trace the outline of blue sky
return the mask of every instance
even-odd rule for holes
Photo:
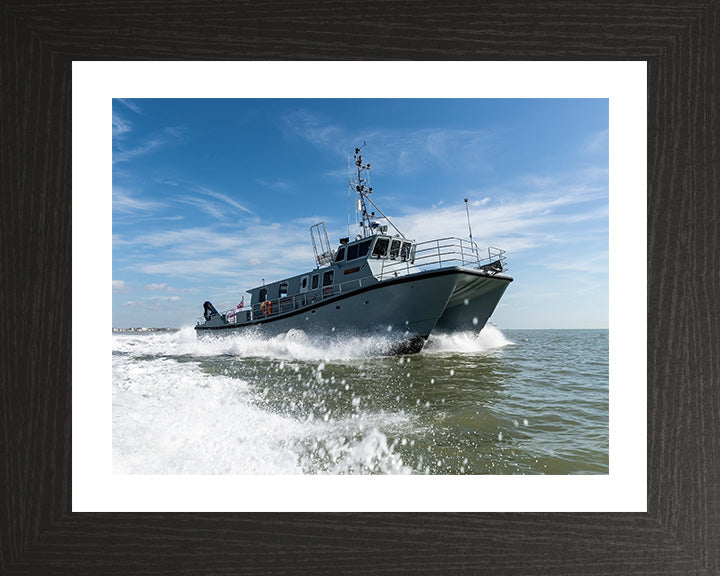
[[[193,325],[202,313],[202,302],[210,298],[220,309],[234,306],[249,288],[315,267],[308,227],[324,219],[332,242],[355,231],[348,192],[349,163],[354,147],[367,141],[363,156],[372,166],[373,199],[406,235],[419,241],[450,235],[468,237],[464,198],[469,197],[473,236],[481,247],[491,245],[506,249],[510,274],[515,278],[492,318],[501,328],[608,328],[608,99],[427,99],[423,100],[361,99],[215,99],[114,99],[113,110],[113,327]]]

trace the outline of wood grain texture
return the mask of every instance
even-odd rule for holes
[[[718,222],[720,203],[719,1],[569,2],[395,2],[181,1],[19,2],[0,3],[0,219],[0,441],[0,571],[4,574],[159,574],[408,573],[720,575],[720,261]],[[196,59],[607,60],[648,60],[648,514],[71,514],[71,61],[86,60]]]

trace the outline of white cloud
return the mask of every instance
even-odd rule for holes
[[[169,291],[169,287],[164,283],[159,284],[153,283],[146,285],[144,288],[149,291],[160,291],[168,289]]]
[[[230,220],[230,217],[236,215],[238,211],[249,214],[254,215],[252,211],[234,199],[224,194],[202,187],[198,187],[193,190],[203,195],[205,197],[187,196],[182,196],[176,199],[179,202],[190,205],[195,206],[199,209],[215,219],[226,222]],[[209,200],[208,197],[221,201],[219,203]]]
[[[490,244],[511,251],[518,252],[559,242],[568,225],[580,222],[598,221],[602,225],[607,223],[608,205],[598,206],[591,202],[607,197],[607,191],[597,187],[574,186],[551,193],[532,193],[513,201],[492,204],[488,198],[471,204],[478,209],[470,211],[474,240],[481,244]],[[450,236],[468,237],[467,215],[463,203],[459,202],[453,206],[408,212],[396,217],[389,215],[392,220],[408,238],[422,241]],[[508,193],[507,197],[518,197]]]
[[[321,116],[304,110],[285,115],[282,119],[283,125],[287,132],[320,148],[330,150],[343,157],[352,156],[352,146],[361,146],[363,141],[369,142],[368,150],[372,150],[372,167],[378,172],[398,172],[406,174],[426,169],[428,163],[440,164],[446,166],[461,164],[466,165],[471,164],[477,168],[498,132],[485,130],[449,129],[391,130],[374,127],[354,128],[352,132],[337,124],[331,123]],[[347,171],[332,171],[332,176],[345,175]]]
[[[119,138],[132,130],[132,124],[127,120],[117,113],[112,113],[112,135],[113,139]]]
[[[141,156],[149,153],[155,150],[164,144],[163,139],[153,138],[141,145],[134,148],[113,150],[112,163],[126,162],[138,156]]]
[[[183,132],[182,128],[176,127],[166,127],[160,134],[156,134],[150,137],[144,142],[132,148],[125,148],[114,142],[112,158],[113,165],[131,160],[136,157],[149,154],[162,147],[180,140]]]
[[[183,196],[176,199],[179,202],[190,205],[195,206],[213,218],[223,221],[227,221],[229,216],[218,206],[206,200],[189,196]]]
[[[609,130],[605,129],[590,136],[587,140],[583,148],[583,151],[588,154],[609,153]]]
[[[315,263],[307,227],[292,222],[287,224],[253,225],[243,228],[224,227],[220,229],[196,228],[162,232],[140,236],[129,241],[134,251],[146,254],[144,258],[136,258],[128,262],[125,269],[158,277],[172,277],[196,280],[201,277],[204,284],[213,287],[212,292],[202,297],[211,298],[231,283],[241,292],[259,284],[264,277],[268,282],[304,272],[314,267]],[[158,280],[157,287],[165,283]]]
[[[141,108],[137,104],[137,103],[132,100],[119,98],[113,100],[122,104],[132,111],[137,114],[141,114]]]
[[[299,110],[285,115],[282,119],[284,126],[290,133],[303,139],[318,147],[336,147],[337,143],[344,140],[341,128],[334,124],[328,122],[319,116],[311,113],[306,110]]]
[[[170,296],[168,297],[155,297],[139,301],[127,301],[121,306],[143,310],[153,311],[164,310],[173,310],[175,307],[175,303],[183,300],[178,296]]]
[[[254,214],[253,212],[235,200],[231,198],[226,195],[213,191],[206,188],[200,188],[199,191],[204,194],[211,197],[218,199],[228,205],[236,208],[247,213]]]
[[[162,203],[155,201],[141,199],[132,195],[122,188],[117,187],[113,187],[113,212],[132,213],[139,211],[153,211],[165,207]]]
[[[562,259],[554,258],[544,263],[545,267],[556,270],[590,273],[602,273],[607,274],[608,271],[609,251],[602,251],[595,253],[584,253],[575,257]]]
[[[128,291],[128,288],[125,282],[121,280],[112,280],[112,292],[115,293],[124,293]]]

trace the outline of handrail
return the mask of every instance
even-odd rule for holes
[[[245,324],[297,310],[332,297],[370,284],[384,281],[410,273],[457,266],[462,266],[483,269],[492,274],[507,271],[505,251],[494,247],[487,247],[487,257],[481,257],[477,244],[457,237],[447,237],[414,244],[408,259],[398,256],[394,259],[387,257],[382,259],[382,265],[379,273],[374,275],[347,281],[289,296],[285,296],[248,306],[227,322],[231,324]]]
[[[487,267],[487,270],[495,273],[507,271],[505,251],[494,247],[488,247],[488,255],[481,258],[477,244],[457,237],[447,237],[414,244],[410,262],[385,260],[378,279],[382,280],[397,276],[400,271],[412,264],[415,270],[424,271],[455,266],[464,266],[476,268]]]
[[[302,293],[275,299],[267,300],[264,308],[262,303],[252,304],[250,308],[252,310],[251,319],[236,323],[241,324],[266,318],[273,317],[300,309],[332,297],[364,286],[378,281],[374,276],[345,281],[341,283],[312,289]]]

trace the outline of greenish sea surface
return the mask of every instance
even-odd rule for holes
[[[371,337],[319,342],[298,331],[266,340],[248,335],[198,341],[191,327],[175,332],[113,333],[113,468],[116,473],[139,474],[608,474],[608,330],[501,330],[490,324],[479,334],[464,333],[430,339],[422,353],[410,356],[377,356],[378,345]]]

